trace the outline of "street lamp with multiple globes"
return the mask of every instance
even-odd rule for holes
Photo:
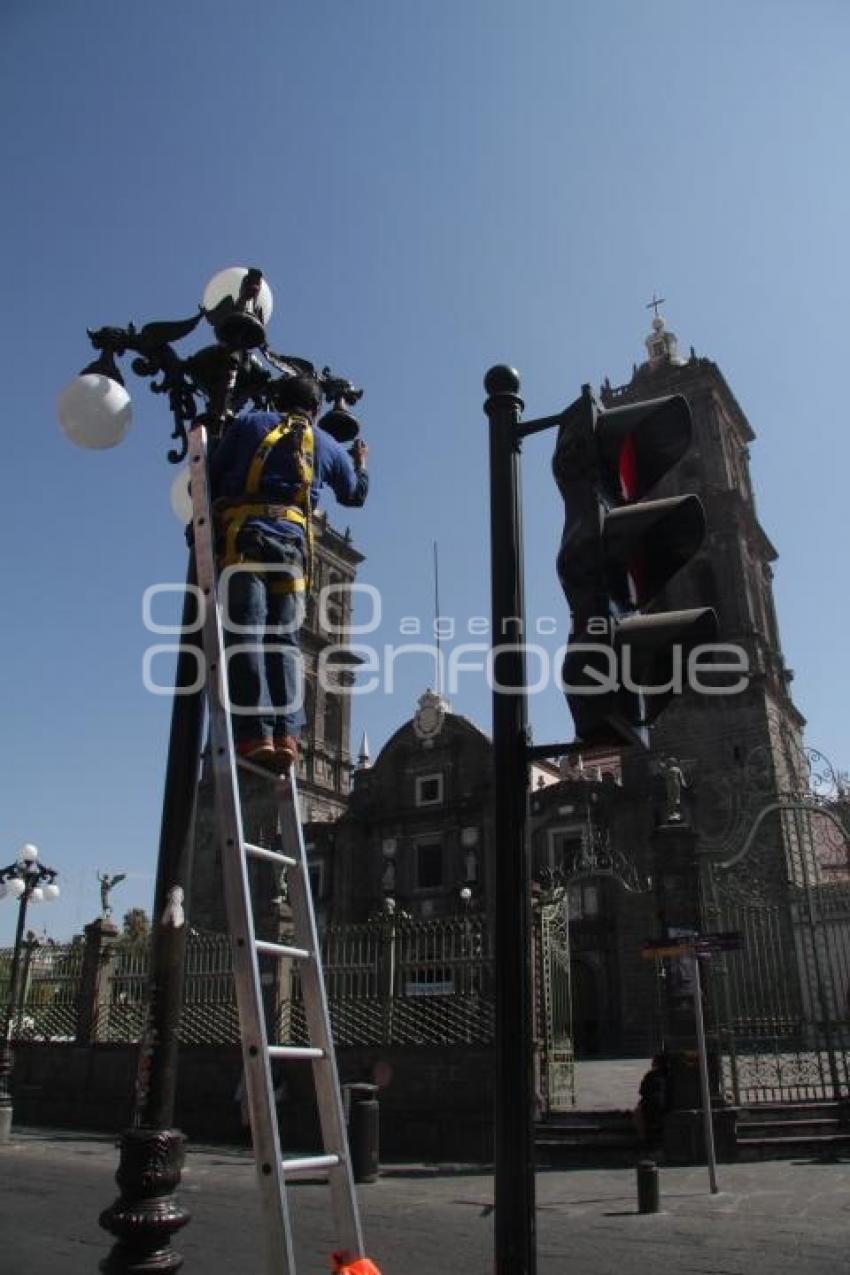
[[[177,1069],[177,1034],[182,1003],[186,924],[175,922],[169,900],[179,888],[188,910],[195,800],[202,738],[204,689],[198,686],[197,669],[203,666],[197,611],[194,551],[190,548],[166,772],[153,913],[146,1026],[140,1043],[133,1126],[122,1133],[118,1179],[121,1195],[99,1220],[118,1240],[100,1268],[105,1272],[177,1271],[183,1260],[171,1247],[172,1236],[190,1217],[173,1195],[180,1179],[185,1138],[173,1125]],[[120,442],[130,425],[130,399],[116,360],[130,351],[134,373],[149,380],[152,392],[166,395],[174,424],[168,461],[178,465],[188,453],[188,430],[204,421],[214,445],[234,413],[246,405],[274,410],[280,385],[294,375],[314,376],[330,406],[318,424],[342,444],[355,440],[360,427],[349,409],[363,394],[346,380],[301,358],[275,353],[267,344],[265,325],[272,313],[273,295],[259,268],[233,267],[218,273],[207,285],[198,314],[184,320],[100,328],[88,334],[99,356],[59,395],[58,412],[61,427],[72,442],[84,448],[109,448]],[[216,341],[182,358],[173,346],[193,332],[204,318],[212,327]],[[188,522],[179,476],[172,489],[172,507]]]
[[[0,1039],[0,1143],[9,1142],[13,1112],[9,1082],[13,1063],[11,1042],[16,1016],[19,1024],[22,1010],[23,986],[20,977],[21,954],[24,938],[27,909],[30,902],[52,901],[60,895],[59,887],[54,883],[58,872],[38,862],[38,850],[33,844],[24,844],[16,861],[0,869],[0,898],[10,898],[18,901],[19,906],[16,933],[8,984],[8,997],[4,1012],[2,1039]]]

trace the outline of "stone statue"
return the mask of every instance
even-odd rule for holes
[[[660,769],[664,779],[665,787],[666,808],[663,821],[666,825],[684,822],[681,806],[683,790],[689,789],[690,785],[677,759],[670,757],[660,761]]]
[[[183,906],[184,898],[184,889],[178,885],[168,889],[166,904],[160,923],[163,927],[170,926],[177,929],[182,927],[185,922],[185,914]]]
[[[478,871],[477,857],[474,851],[470,849],[464,856],[464,861],[465,881],[470,882],[477,881]]]
[[[381,883],[382,888],[385,892],[390,893],[395,889],[395,865],[392,857],[385,860]]]
[[[109,904],[109,895],[111,890],[122,881],[126,878],[126,873],[119,873],[111,876],[107,873],[103,874],[98,873],[97,878],[100,884],[102,918],[106,919],[111,916],[112,910]]]

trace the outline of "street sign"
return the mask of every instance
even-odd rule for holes
[[[647,940],[643,943],[641,953],[643,959],[677,959],[689,954],[700,956],[718,955],[724,952],[742,950],[744,943],[743,933],[735,931],[695,934],[686,941],[671,941],[671,939]]]
[[[719,932],[700,935],[695,939],[695,946],[698,952],[711,954],[742,949],[744,945],[744,937],[741,932],[733,931]]]
[[[643,959],[680,958],[691,951],[690,944],[678,943],[674,944],[662,939],[662,941],[647,941],[643,944],[641,955]]]

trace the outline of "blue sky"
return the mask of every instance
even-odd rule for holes
[[[847,769],[845,493],[850,456],[843,380],[847,363],[850,86],[846,73],[850,10],[837,0],[718,2],[515,0],[304,0],[239,7],[216,0],[147,1],[7,0],[0,22],[5,313],[5,540],[0,863],[30,839],[62,874],[63,899],[31,920],[63,938],[97,914],[97,869],[130,874],[113,898],[117,912],[151,903],[170,703],[143,691],[141,597],[148,585],[183,579],[186,547],[169,506],[168,411],[127,368],[135,422],[121,448],[94,454],[72,449],[55,424],[56,394],[91,356],[85,327],[191,315],[211,274],[227,264],[260,264],[276,292],[271,346],[331,365],[367,389],[360,407],[374,484],[367,510],[344,515],[367,559],[361,576],[383,593],[382,642],[398,641],[402,616],[432,616],[432,541],[440,541],[441,604],[465,639],[468,617],[489,615],[488,482],[482,375],[496,361],[519,367],[529,416],[547,414],[574,399],[582,382],[627,381],[649,326],[645,304],[657,288],[682,346],[717,360],[757,434],[751,460],[761,521],[778,549],[776,596],[783,643],[810,741]],[[560,517],[547,440],[530,439],[524,451],[529,613],[568,618],[554,572]],[[355,718],[376,749],[410,714],[433,671],[412,656],[400,666],[395,691],[359,700]],[[556,690],[531,705],[537,738],[569,738],[570,720]],[[465,678],[452,705],[489,729],[489,697],[480,678]],[[0,903],[0,943],[11,938],[15,908]]]

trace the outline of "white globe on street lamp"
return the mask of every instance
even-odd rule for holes
[[[209,280],[204,291],[202,304],[205,311],[213,311],[224,299],[229,297],[235,302],[239,294],[243,281],[249,272],[246,267],[230,267],[220,271]],[[262,279],[257,297],[257,306],[264,324],[268,322],[273,311],[273,294],[267,281]]]
[[[7,894],[14,899],[20,899],[26,890],[25,883],[19,878],[13,878],[7,882]]]
[[[38,857],[38,850],[36,846],[30,843],[26,843],[21,849],[19,856],[19,861],[25,863],[33,863]]]
[[[193,510],[191,495],[189,489],[189,465],[182,467],[178,472],[170,488],[170,507],[180,523],[184,526],[192,520]]]
[[[59,422],[66,436],[76,445],[85,449],[104,449],[113,447],[123,439],[129,428],[132,414],[130,397],[123,385],[106,375],[89,372],[76,377],[60,394],[57,407]]]

